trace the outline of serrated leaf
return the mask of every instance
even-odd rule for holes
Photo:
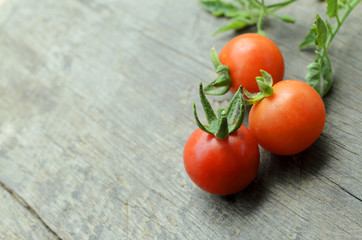
[[[239,30],[244,28],[247,26],[254,24],[255,22],[250,20],[250,19],[243,17],[234,17],[229,24],[225,25],[220,28],[215,32],[214,31],[214,35],[227,31],[232,30]]]
[[[328,32],[327,27],[325,22],[317,13],[316,19],[314,24],[315,26],[316,35],[315,38],[315,43],[318,49],[319,49],[325,46],[326,40],[327,42]]]
[[[326,0],[327,4],[328,4],[327,7],[327,14],[329,17],[330,18],[336,17],[338,13],[338,0]]]
[[[218,0],[202,0],[201,3],[204,9],[209,12],[216,16],[232,16],[236,12],[239,10],[235,5]]]
[[[321,74],[323,78],[323,96],[329,91],[331,87],[333,82],[332,69],[330,61],[326,52],[325,54],[321,60]]]
[[[319,94],[320,92],[321,78],[320,63],[319,65],[318,61],[314,61],[307,66],[308,72],[307,77],[306,75],[307,84],[308,84],[314,88]]]
[[[315,46],[315,38],[316,34],[315,29],[316,28],[312,27],[302,43],[299,46],[300,49],[311,47]]]

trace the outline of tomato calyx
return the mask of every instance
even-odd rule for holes
[[[264,70],[260,70],[262,76],[260,76],[256,77],[256,80],[259,87],[260,92],[256,93],[251,93],[244,89],[243,93],[247,99],[246,98],[245,102],[247,105],[252,105],[262,100],[263,99],[272,95],[274,91],[273,86],[272,88],[273,83],[272,76]]]
[[[246,105],[244,99],[242,95],[242,87],[240,87],[233,97],[227,109],[221,108],[217,110],[217,115],[216,115],[209,102],[205,95],[202,83],[200,83],[199,92],[201,103],[205,113],[208,124],[202,124],[197,116],[196,105],[197,104],[193,103],[193,110],[195,119],[197,124],[200,129],[210,134],[212,134],[218,139],[223,139],[227,137],[232,133],[239,129],[242,124],[244,117],[246,109]]]
[[[204,90],[206,94],[211,95],[222,95],[228,92],[230,88],[232,79],[231,79],[229,67],[225,65],[224,65],[220,62],[219,57],[214,47],[211,49],[210,56],[211,60],[213,64],[215,70],[218,75],[218,77],[213,81],[204,87]],[[220,90],[218,91],[215,90]]]

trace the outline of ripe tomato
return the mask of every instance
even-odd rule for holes
[[[252,93],[259,92],[259,89],[255,78],[260,75],[260,68],[271,74],[275,84],[280,81],[281,81],[284,75],[284,62],[282,54],[277,45],[273,41],[266,37],[255,33],[250,33],[246,34],[243,34],[234,38],[224,46],[219,55],[220,62],[229,67],[230,75],[232,80],[230,89],[232,92],[236,92],[241,84],[244,89]]]
[[[210,193],[224,195],[233,194],[239,192],[251,183],[256,176],[259,164],[259,149],[255,137],[243,124],[238,130],[232,133],[227,137],[221,140],[210,134],[203,131],[199,128],[193,132],[186,143],[183,156],[185,168],[188,174],[194,183],[202,189]]]
[[[273,86],[274,90],[273,94],[254,104],[251,109],[249,115],[249,123],[250,129],[254,134],[259,144],[265,149],[275,154],[282,155],[291,155],[296,154],[306,149],[315,142],[321,133],[324,127],[326,113],[323,102],[319,94],[310,86],[303,82],[295,80],[285,80],[278,83]]]

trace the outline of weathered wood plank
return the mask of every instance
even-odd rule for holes
[[[20,198],[5,186],[1,184],[0,191],[0,235],[2,239],[58,239],[51,229],[44,225],[44,224],[37,214],[32,211],[24,200]]]
[[[277,157],[262,150],[262,162],[258,176],[252,185],[238,195],[227,197],[213,196],[203,192],[194,186],[183,169],[182,156],[183,144],[196,126],[192,118],[192,101],[198,102],[197,87],[199,81],[209,82],[215,76],[208,58],[210,46],[215,45],[219,50],[235,33],[211,37],[212,32],[225,20],[215,18],[202,10],[197,1],[84,1],[16,0],[4,2],[0,9],[0,93],[0,130],[1,134],[0,181],[25,200],[29,206],[56,235],[63,239],[148,239],[156,236],[160,239],[256,239],[352,239],[361,237],[362,212],[361,207],[361,112],[358,107],[361,100],[359,76],[362,72],[358,63],[362,60],[360,39],[361,4],[355,11],[334,41],[330,53],[336,80],[333,90],[325,99],[328,115],[325,129],[319,140],[307,151],[292,157]],[[325,4],[317,1],[300,1],[282,11],[297,18],[297,25],[289,25],[270,19],[265,31],[280,47],[286,60],[286,78],[304,79],[306,66],[313,58],[313,52],[297,50],[298,45],[319,11],[324,12]],[[230,95],[213,98],[213,105],[225,105]],[[8,224],[17,217],[5,212],[9,217]],[[21,231],[18,236],[27,237]]]

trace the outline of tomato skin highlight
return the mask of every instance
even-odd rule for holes
[[[238,130],[221,140],[216,138],[211,134],[205,132],[200,129],[196,129],[190,136],[185,145],[183,156],[185,169],[188,174],[194,183],[202,189],[210,193],[222,195],[227,195],[237,193],[249,185],[257,175],[260,158],[258,145],[255,138],[249,129],[242,125]]]
[[[256,81],[255,77],[261,76],[260,71],[261,69],[266,71],[272,76],[274,83],[276,83],[282,80],[284,75],[284,62],[282,54],[277,45],[273,41],[266,37],[255,33],[246,33],[238,36],[234,38],[224,46],[219,55],[220,62],[229,67],[231,79],[232,79],[231,84],[230,91],[235,93],[241,85],[248,91],[252,93],[259,92],[259,88]]]
[[[321,134],[324,127],[325,121],[326,113],[323,101],[319,94],[310,86],[302,81],[292,80],[283,80],[273,86],[274,92],[272,96],[265,98],[252,106],[249,115],[249,125],[250,129],[254,134],[259,144],[265,149],[272,153],[279,155],[293,155],[301,152],[313,144]]]

